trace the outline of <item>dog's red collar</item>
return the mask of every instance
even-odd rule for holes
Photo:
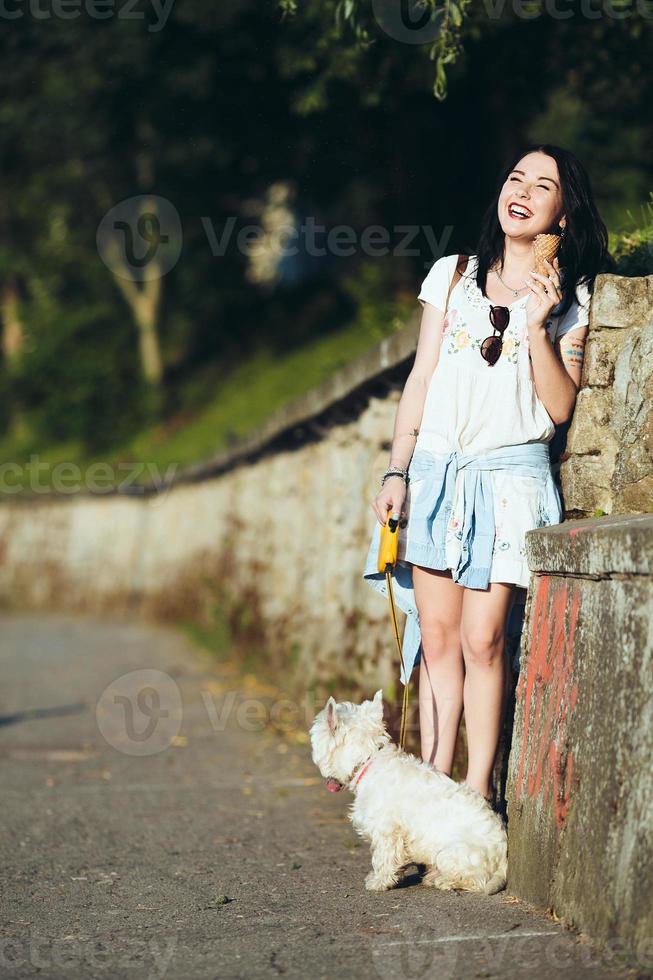
[[[352,789],[357,786],[358,783],[362,778],[372,763],[373,761],[373,756],[365,763],[363,767],[357,775],[354,780],[352,785]]]

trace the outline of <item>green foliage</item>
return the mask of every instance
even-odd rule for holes
[[[617,262],[617,273],[626,276],[642,276],[653,275],[653,192],[650,192],[650,200],[641,206],[642,219],[636,219],[628,209],[627,213],[631,226],[611,236],[610,250]]]
[[[352,300],[356,309],[356,316],[349,329],[362,339],[367,337],[370,345],[381,340],[390,333],[403,327],[409,317],[415,310],[415,299],[411,292],[402,298],[401,294],[395,296],[388,288],[388,283],[391,279],[393,258],[385,259],[369,259],[358,264],[354,272],[344,277],[341,285],[343,290]]]
[[[48,317],[25,321],[30,331],[31,345],[20,358],[8,382],[15,403],[20,405],[29,421],[36,441],[42,443],[78,440],[86,451],[101,450],[113,444],[144,420],[141,411],[138,366],[128,323],[115,321],[111,307],[87,305],[83,310],[56,310]]]
[[[438,101],[443,101],[447,95],[446,65],[454,63],[462,53],[462,45],[461,41],[464,17],[467,9],[471,5],[471,0],[458,0],[458,2],[443,0],[442,7],[438,8],[437,0],[428,0],[428,5],[433,8],[434,16],[441,15],[439,33],[432,45],[429,54],[430,60],[435,61],[436,70],[433,94]]]
[[[295,110],[302,115],[325,109],[327,104],[327,82],[336,78],[351,77],[351,69],[372,46],[387,40],[370,4],[365,0],[302,0],[301,5],[295,0],[278,0],[285,21],[301,14],[302,23],[310,25],[317,40],[314,47],[315,60],[311,62],[311,50],[303,48],[300,58],[288,58],[289,70],[294,73],[305,70],[310,63],[313,74],[302,99],[296,103]],[[421,45],[409,45],[410,49],[427,53],[430,60],[435,62],[433,93],[437,101],[443,101],[447,94],[447,81],[446,66],[455,63],[462,53],[461,41],[468,9],[472,0],[423,0],[423,7],[430,12],[430,17],[437,29],[434,39]]]
[[[360,300],[360,309],[352,320],[328,336],[306,342],[303,346],[284,352],[262,346],[224,375],[217,365],[186,381],[177,396],[183,408],[158,424],[143,425],[142,396],[134,376],[137,367],[132,364],[131,375],[118,356],[125,334],[107,335],[105,346],[92,352],[84,342],[84,330],[93,324],[68,322],[65,332],[51,333],[49,345],[39,346],[36,358],[24,364],[12,394],[26,385],[22,398],[36,432],[33,446],[9,440],[0,445],[0,459],[22,460],[39,444],[42,461],[53,464],[63,458],[78,464],[82,470],[95,461],[95,451],[112,466],[124,460],[146,460],[162,472],[168,467],[183,467],[209,457],[260,428],[272,413],[322,384],[388,334],[402,327],[409,310],[406,301],[390,301],[382,295],[378,271],[371,262],[359,279],[353,276],[346,289]],[[41,480],[46,485],[50,473],[44,472]]]

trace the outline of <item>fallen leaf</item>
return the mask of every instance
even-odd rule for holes
[[[217,906],[225,905],[236,900],[225,895],[220,895],[213,899],[212,903],[208,906],[209,908]]]

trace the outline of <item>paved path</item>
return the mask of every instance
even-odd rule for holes
[[[227,667],[217,668],[176,631],[122,620],[2,614],[1,618],[0,756],[2,795],[0,977],[140,979],[144,978],[248,980],[265,977],[442,980],[452,978],[612,978],[637,976],[545,915],[503,894],[490,897],[441,893],[417,886],[414,876],[388,893],[366,893],[363,884],[369,861],[368,846],[357,837],[347,819],[348,795],[327,793],[311,761],[303,716],[287,734],[267,725],[279,698],[276,692],[237,680]]]

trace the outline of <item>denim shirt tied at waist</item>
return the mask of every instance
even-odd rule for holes
[[[561,498],[551,470],[549,444],[544,442],[531,442],[497,449],[480,454],[469,454],[453,451],[441,454],[416,447],[408,471],[408,479],[424,479],[424,486],[414,508],[409,502],[411,534],[407,540],[400,532],[397,563],[391,573],[395,604],[407,614],[402,645],[401,681],[405,686],[422,652],[418,610],[415,603],[411,564],[422,564],[439,569],[446,569],[446,532],[453,503],[457,472],[464,469],[464,514],[460,556],[456,568],[451,570],[453,581],[471,588],[486,589],[489,583],[495,534],[493,497],[491,471],[505,469],[519,475],[535,476],[542,478],[542,492],[538,527],[561,523],[563,514]],[[376,519],[362,578],[387,599],[386,575],[377,571],[381,526]]]

